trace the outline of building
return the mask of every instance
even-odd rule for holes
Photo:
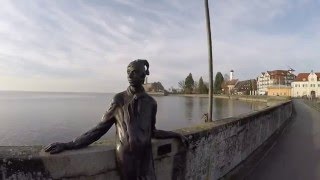
[[[257,84],[258,94],[261,95],[267,95],[268,93],[268,87],[272,86],[281,85],[287,86],[291,86],[291,84],[294,80],[296,76],[291,72],[295,71],[292,69],[288,69],[290,70],[276,70],[272,71],[262,72],[260,76],[258,76],[257,80]]]
[[[292,96],[294,97],[298,97],[319,98],[320,96],[320,73],[314,73],[312,70],[311,73],[299,73],[298,75],[292,83]]]
[[[222,86],[222,90],[224,94],[234,94],[234,88],[238,82],[238,79],[235,79],[231,80],[223,82]]]
[[[257,95],[257,80],[253,79],[249,79],[251,80],[239,81],[238,81],[234,87],[233,92],[235,93],[233,94],[244,95]]]
[[[291,88],[292,90],[291,86],[281,85],[276,86],[278,85],[274,86],[270,86],[266,89],[268,89],[268,96],[291,96]]]
[[[234,88],[238,82],[238,79],[234,79],[234,74],[233,76],[234,71],[232,69],[230,72],[230,78],[229,80],[225,80],[222,84],[221,87],[222,85],[222,90],[223,94],[234,94]]]

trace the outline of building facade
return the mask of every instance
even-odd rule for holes
[[[251,80],[237,81],[239,82],[235,85],[234,89],[234,93],[240,95],[257,95],[257,81],[254,79],[249,79]]]
[[[257,80],[257,84],[258,94],[261,95],[267,95],[268,93],[268,87],[272,86],[281,85],[287,86],[291,86],[291,84],[294,80],[296,76],[291,72],[295,71],[292,69],[288,69],[290,70],[276,70],[272,71],[262,72],[260,76],[258,76]]]
[[[292,96],[295,97],[302,97],[315,98],[319,98],[320,96],[320,73],[314,73],[312,70],[311,73],[302,73],[298,74],[298,75],[292,83]]]
[[[267,91],[268,91],[267,88],[272,82],[270,78],[270,75],[266,72],[262,72],[260,76],[258,76],[257,81],[258,95],[266,95]]]
[[[291,86],[279,85],[281,86],[269,86],[268,89],[268,96],[291,96],[291,90],[292,92],[291,88],[292,90]]]
[[[234,89],[238,82],[238,79],[231,79],[233,80],[224,81],[222,84],[222,93],[225,94],[229,95],[234,94]]]
[[[229,95],[234,94],[234,88],[238,82],[239,81],[238,79],[234,79],[234,72],[232,69],[230,72],[229,80],[225,79],[224,80],[224,81],[221,86],[222,90],[223,95],[224,94],[228,94]]]

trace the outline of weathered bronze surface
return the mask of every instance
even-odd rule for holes
[[[169,138],[179,138],[185,146],[189,145],[187,139],[183,136],[177,133],[169,131],[158,130],[155,128],[157,107],[156,101],[144,91],[142,85],[146,76],[149,75],[149,63],[145,60],[138,59],[130,63],[127,68],[127,76],[129,84],[130,84],[126,91],[121,92],[115,95],[108,110],[103,114],[102,120],[97,126],[70,142],[66,143],[55,143],[48,145],[45,149],[46,152],[50,152],[51,154],[58,153],[63,151],[85,147],[96,141],[108,131],[114,123],[116,126],[116,148],[117,164],[123,180],[152,180],[156,179],[152,151],[151,138],[156,138],[160,139]]]

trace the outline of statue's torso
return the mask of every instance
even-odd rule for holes
[[[128,146],[129,150],[134,151],[132,150],[143,148],[151,145],[151,141],[153,121],[152,121],[155,116],[155,111],[152,109],[156,108],[156,102],[154,99],[144,92],[139,94],[133,95],[125,91],[119,94],[114,98],[117,98],[117,107],[115,111],[116,124],[116,137],[118,146]]]
[[[132,179],[136,180],[141,179],[156,180],[155,176],[151,142],[152,130],[154,126],[156,113],[156,101],[148,95],[145,92],[137,95],[132,95],[126,91],[116,95],[115,99],[117,108],[116,107],[114,113],[116,129],[116,142],[117,162],[121,169],[123,176],[122,178],[126,180]]]

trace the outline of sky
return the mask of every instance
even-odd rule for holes
[[[150,64],[150,71],[149,82],[162,82],[165,88],[178,87],[178,82],[185,79],[190,72],[197,82],[201,75],[204,80],[208,81],[208,53],[204,6],[204,2],[200,0],[159,0],[155,1],[139,0],[93,0],[89,1],[71,0],[2,0],[0,8],[0,90],[37,91],[83,92],[116,92],[124,90],[128,85],[126,77],[126,67],[134,59],[147,59]],[[213,43],[213,68],[214,74],[220,71],[223,75],[233,69],[235,78],[242,80],[256,78],[260,73],[269,70],[294,68],[296,73],[315,71],[320,73],[320,0],[209,0]]]

